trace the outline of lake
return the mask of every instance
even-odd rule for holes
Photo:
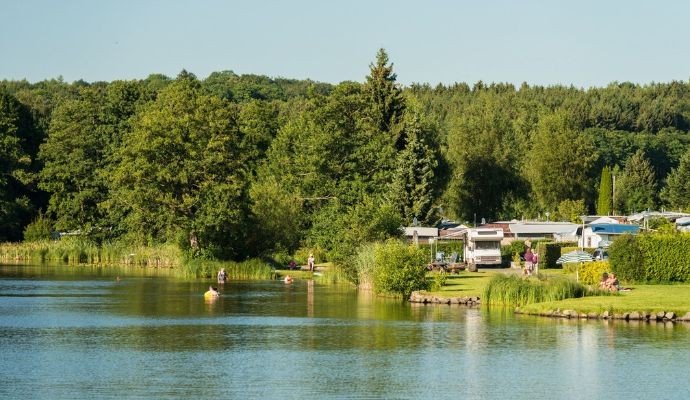
[[[168,270],[128,270],[88,267],[0,266],[0,399],[151,398],[298,398],[521,399],[565,399],[630,398],[687,399],[690,370],[690,324],[568,320],[513,315],[509,310],[489,310],[443,305],[419,305],[377,298],[344,286],[322,285],[308,280],[286,285],[279,281],[230,282],[220,287],[221,298],[207,303],[202,296],[211,282],[178,278]]]

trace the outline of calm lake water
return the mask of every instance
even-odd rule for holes
[[[690,324],[677,324],[555,320],[453,306],[421,306],[374,298],[346,287],[322,285],[300,280],[290,286],[277,281],[230,282],[219,289],[222,295],[216,302],[204,302],[203,295],[210,282],[182,280],[168,275],[165,270],[149,272],[77,267],[0,266],[0,399],[189,398],[207,399],[280,398],[319,399],[323,398],[498,399],[596,399],[600,398],[651,399],[689,399],[690,353]]]

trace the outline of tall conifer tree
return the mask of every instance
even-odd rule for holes
[[[596,211],[598,215],[608,215],[611,213],[612,201],[612,180],[611,169],[606,165],[602,170],[599,188],[599,191],[597,204]]]

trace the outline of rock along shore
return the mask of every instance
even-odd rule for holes
[[[446,304],[451,305],[453,304],[471,306],[475,306],[480,304],[480,298],[477,296],[449,297],[441,297],[424,294],[417,292],[413,292],[409,298],[409,302],[413,303],[430,304]]]
[[[690,322],[690,311],[683,316],[679,316],[670,311],[668,312],[662,311],[654,313],[646,312],[639,312],[611,313],[605,310],[602,314],[596,313],[579,313],[574,310],[551,310],[541,313],[526,313],[521,311],[518,306],[515,310],[516,314],[535,315],[556,318],[581,319],[600,319],[615,320],[638,321],[679,321]]]

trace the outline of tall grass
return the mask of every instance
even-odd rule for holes
[[[523,305],[529,304],[595,295],[602,295],[608,293],[597,290],[590,290],[585,286],[570,279],[560,277],[554,278],[526,279],[516,276],[500,274],[494,277],[490,280],[485,289],[482,299],[482,304],[493,305],[524,306]]]
[[[183,269],[186,276],[198,278],[215,278],[216,274],[221,268],[225,268],[229,280],[251,280],[274,279],[276,275],[275,271],[269,264],[257,259],[252,259],[241,262],[221,261],[189,260],[183,264]]]
[[[343,268],[337,265],[334,265],[325,269],[319,274],[314,274],[314,280],[319,283],[327,284],[352,283],[348,278],[347,273],[343,269]]]
[[[359,288],[369,290],[373,289],[374,275],[375,267],[376,245],[371,243],[362,246],[358,249],[357,254],[353,257],[353,261],[357,276],[357,283]]]
[[[177,246],[170,244],[165,244],[150,246],[137,246],[122,242],[107,242],[99,246],[93,242],[82,238],[68,237],[55,241],[51,240],[19,243],[0,243],[0,260],[7,262],[35,262],[39,263],[48,262],[75,264],[118,264],[134,266],[159,267],[172,267],[182,265],[184,258],[184,254]]]

